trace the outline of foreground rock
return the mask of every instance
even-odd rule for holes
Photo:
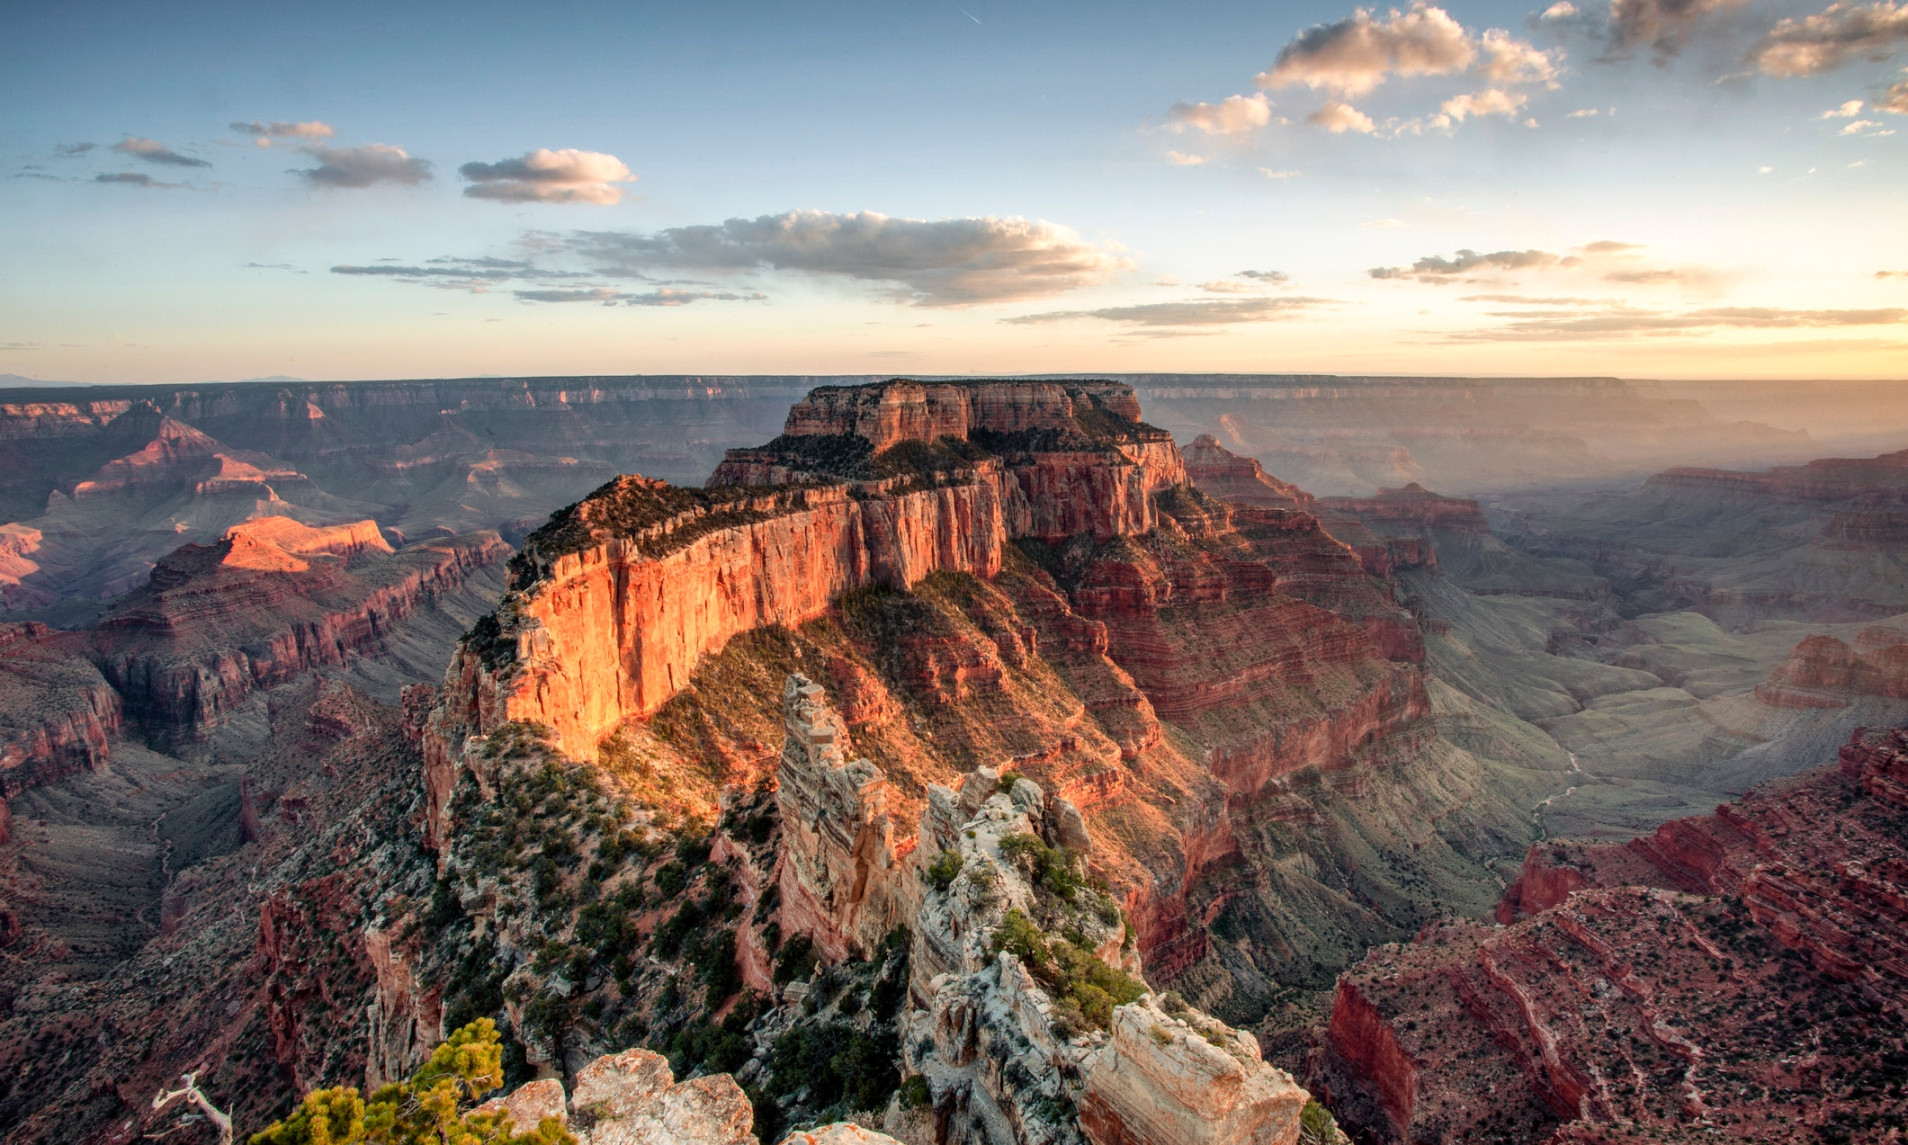
[[[545,1119],[553,1119],[573,1134],[581,1145],[756,1145],[751,1106],[735,1080],[725,1073],[676,1083],[666,1059],[648,1050],[632,1049],[597,1059],[579,1071],[572,1091],[566,1095],[562,1081],[551,1079],[530,1082],[505,1097],[485,1102],[479,1110],[507,1112],[519,1133],[531,1132]]]

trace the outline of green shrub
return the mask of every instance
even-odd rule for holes
[[[1051,848],[1032,834],[1013,834],[1002,837],[998,849],[1038,888],[1042,888],[1071,903],[1085,882],[1078,853],[1066,848]]]
[[[1334,1117],[1325,1107],[1315,1100],[1308,1100],[1302,1109],[1300,1120],[1300,1145],[1335,1145],[1338,1139],[1338,1128]]]
[[[1048,940],[1033,921],[1018,909],[1010,909],[993,937],[993,950],[1013,952],[1055,997],[1064,1018],[1095,1028],[1107,1029],[1113,1008],[1138,1000],[1146,991],[1144,985],[1114,967],[1109,966],[1084,947],[1064,938]]]
[[[774,973],[774,981],[779,985],[785,984],[799,977],[804,978],[812,973],[819,960],[813,949],[812,941],[808,935],[799,933],[785,939],[777,956]]]
[[[895,1033],[881,1028],[867,1034],[847,1024],[829,1023],[793,1027],[776,1040],[768,1056],[771,1092],[781,1098],[807,1089],[807,1104],[818,1111],[840,1104],[849,1110],[880,1110],[901,1082],[896,1064],[901,1054]]]
[[[964,860],[958,851],[946,850],[939,853],[926,869],[926,878],[937,890],[946,891],[963,867]]]

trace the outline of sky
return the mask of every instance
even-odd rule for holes
[[[103,4],[9,5],[0,64],[0,372],[93,383],[652,373],[980,374],[1138,371],[1802,378],[1908,377],[1908,0],[1826,4],[1751,0],[1573,0],[1358,8],[1342,3],[1001,3]]]

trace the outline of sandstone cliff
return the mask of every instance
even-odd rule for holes
[[[445,700],[425,744],[441,793],[462,738],[516,719],[548,725],[564,750],[584,759],[626,719],[649,717],[686,685],[699,664],[743,632],[769,625],[794,626],[821,616],[842,593],[873,585],[911,586],[935,572],[956,571],[991,577],[1000,573],[1006,544],[1016,536],[1059,540],[1079,534],[1108,538],[1145,532],[1157,523],[1153,495],[1184,478],[1170,439],[1121,416],[1127,406],[1073,395],[1061,385],[1017,386],[1012,400],[976,400],[988,387],[926,386],[968,400],[931,406],[919,385],[896,383],[868,389],[868,412],[821,414],[862,391],[840,391],[792,413],[784,442],[834,441],[837,420],[867,417],[882,438],[966,426],[978,435],[1012,431],[1063,435],[999,457],[962,457],[954,467],[843,482],[829,472],[798,468],[827,460],[799,450],[740,451],[717,472],[716,481],[750,486],[792,476],[835,483],[764,491],[676,489],[638,478],[621,478],[528,537],[515,586],[475,647],[467,645],[451,668]],[[1022,418],[1008,415],[1026,399],[1038,408]]]

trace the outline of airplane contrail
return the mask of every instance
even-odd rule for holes
[[[968,12],[963,8],[957,9],[978,25],[983,24],[980,20],[972,14]]]

